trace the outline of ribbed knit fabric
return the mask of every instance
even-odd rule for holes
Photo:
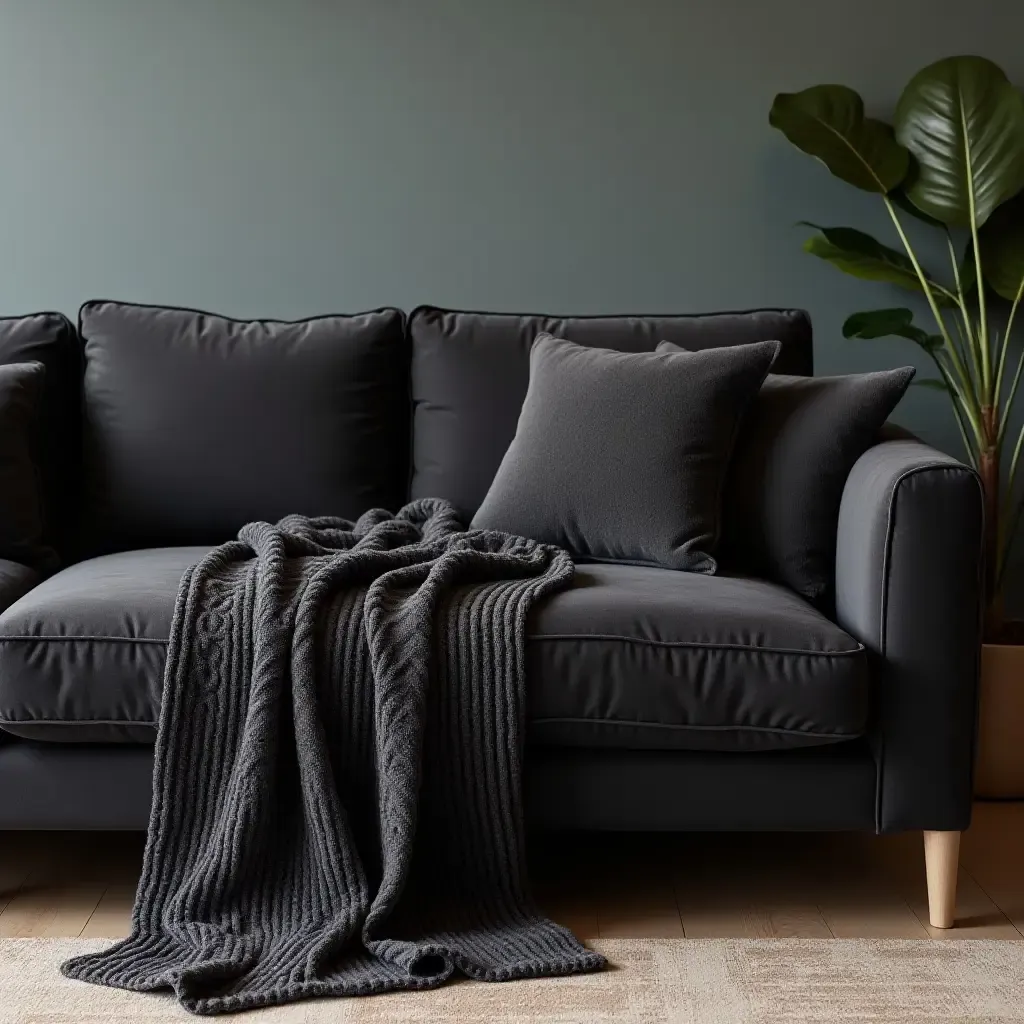
[[[152,815],[130,936],[102,953],[73,958],[61,968],[68,977],[136,990],[173,989],[184,1008],[201,1015],[229,1012],[315,996],[363,994],[440,985],[456,969],[475,979],[495,981],[600,969],[605,960],[539,913],[530,895],[524,859],[521,782],[525,620],[534,600],[569,583],[573,562],[556,548],[495,532],[464,531],[449,503],[425,498],[395,515],[373,510],[356,522],[288,517],[275,526],[255,522],[186,573],[179,590],[170,641],[156,750]]]

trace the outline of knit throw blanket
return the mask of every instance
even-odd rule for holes
[[[604,959],[539,913],[530,896],[525,864],[521,784],[525,620],[534,601],[571,581],[573,562],[559,549],[499,533],[464,530],[449,503],[427,498],[392,515],[373,510],[354,523],[331,518],[288,517],[276,525],[253,523],[186,573],[179,589],[169,647],[155,758],[153,808],[130,936],[104,952],[72,958],[62,968],[70,978],[142,991],[172,988],[186,1010],[214,1014],[320,996],[352,995],[437,986],[457,970],[474,979],[495,981],[584,971],[603,967]]]

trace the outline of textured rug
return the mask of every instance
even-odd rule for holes
[[[392,993],[367,998],[318,1000],[244,1013],[237,1020],[272,1024],[385,1024],[612,1024],[782,1024],[786,1022],[885,1022],[889,1024],[991,1024],[1024,1021],[1024,943],[977,940],[622,940],[595,940],[592,945],[607,956],[613,967],[602,973],[494,984],[461,981],[436,990]],[[59,965],[67,957],[104,948],[104,940],[0,939],[0,1024],[157,1024],[164,1021],[195,1020],[167,994],[146,994],[82,985],[60,976]]]

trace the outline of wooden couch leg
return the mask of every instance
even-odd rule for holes
[[[945,929],[953,927],[954,921],[960,835],[960,831],[923,831],[930,923],[933,927]]]

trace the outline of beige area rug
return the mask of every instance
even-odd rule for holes
[[[427,1024],[611,1024],[786,1024],[790,1022],[885,1022],[889,1024],[948,1022],[1024,1022],[1024,942],[977,940],[715,940],[621,939],[593,941],[615,966],[606,972],[580,977],[493,984],[458,982],[437,990],[343,1000],[314,1001],[218,1019],[289,1024],[336,1022]],[[63,979],[56,967],[66,957],[110,945],[106,940],[0,939],[0,1024],[156,1024],[167,1021],[194,1020],[167,995],[145,995],[101,988]]]

